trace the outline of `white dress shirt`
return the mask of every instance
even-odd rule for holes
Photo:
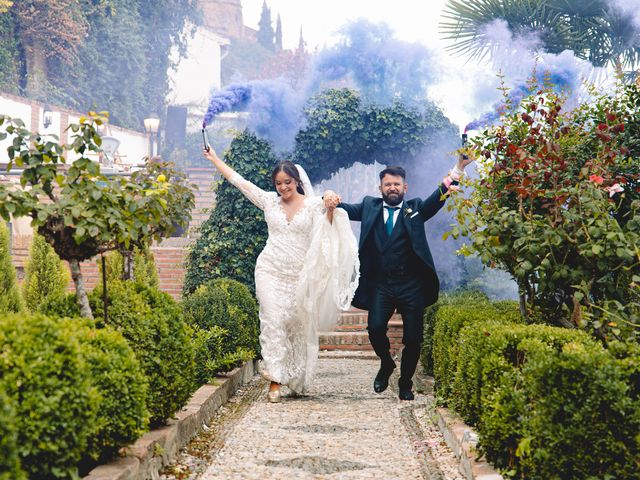
[[[383,201],[383,223],[386,224],[388,218],[389,212],[385,207],[395,207],[394,214],[393,223],[394,227],[399,215],[401,210],[402,210],[403,202],[400,202],[398,205],[392,206]]]

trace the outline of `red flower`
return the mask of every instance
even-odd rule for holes
[[[603,183],[604,182],[604,178],[603,177],[598,175],[592,174],[591,176],[590,174],[589,180],[594,183],[599,185]]]

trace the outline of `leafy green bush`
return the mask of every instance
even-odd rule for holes
[[[88,438],[93,432],[99,400],[98,392],[91,383],[90,372],[76,334],[76,320],[53,320],[39,314],[28,316],[13,314],[0,317],[0,382],[15,410],[19,453],[23,468],[31,478],[76,478],[78,462],[86,448]]]
[[[96,387],[100,395],[98,412],[94,425],[94,430],[89,438],[85,456],[92,460],[103,460],[114,456],[120,447],[133,443],[147,429],[148,413],[146,408],[147,386],[146,379],[132,349],[120,333],[108,326],[104,328],[96,329],[88,321],[85,328],[79,328],[78,337],[83,347],[84,355],[90,371],[92,384]]]
[[[12,405],[1,387],[0,390],[0,480],[21,480],[26,479],[24,472],[21,468],[18,452],[17,435],[15,413]]]
[[[64,296],[70,280],[69,274],[62,261],[51,247],[41,235],[35,233],[30,249],[29,258],[25,268],[25,276],[23,284],[23,295],[27,308],[33,312],[38,311],[40,305],[52,298]]]
[[[421,356],[420,360],[425,373],[429,375],[433,375],[433,349],[434,333],[437,311],[441,306],[458,304],[465,305],[479,303],[485,304],[489,302],[488,296],[478,291],[472,290],[465,290],[448,294],[444,294],[440,295],[438,302],[426,308],[424,312],[424,318],[423,341],[421,349]]]
[[[436,314],[436,323],[434,333],[433,358],[435,385],[439,400],[447,404],[452,398],[452,389],[458,360],[459,348],[459,335],[462,328],[467,325],[489,321],[502,324],[515,324],[522,321],[518,308],[508,309],[495,307],[490,303],[468,301],[469,303],[445,305],[439,308]]]
[[[481,448],[489,460],[500,467],[510,469],[513,476],[524,479],[593,479],[597,478],[640,479],[640,393],[638,381],[640,377],[640,364],[615,357],[605,350],[578,343],[568,343],[560,348],[553,348],[538,340],[529,339],[522,342],[519,349],[527,358],[521,370],[498,389],[488,405],[479,428]]]
[[[210,382],[218,373],[231,370],[244,361],[252,359],[253,355],[252,351],[243,348],[239,348],[234,351],[228,351],[225,347],[225,340],[228,335],[228,331],[219,326],[215,325],[209,329],[202,329],[197,326],[194,327],[193,344],[194,344],[196,368],[196,381],[198,386]]]
[[[190,339],[191,331],[182,319],[180,309],[176,302],[168,295],[155,289],[132,282],[115,281],[108,285],[108,323],[123,335],[135,353],[147,378],[149,386],[147,400],[151,426],[161,424],[183,406],[191,394],[194,380],[194,352]],[[102,291],[99,287],[90,294],[91,307],[98,320],[103,318]]]
[[[69,318],[80,317],[80,311],[78,305],[77,297],[75,293],[69,293],[60,297],[51,297],[44,301],[38,308],[38,312],[51,317],[60,318]]]
[[[23,308],[23,303],[16,281],[16,273],[11,259],[9,231],[4,221],[0,219],[0,313],[21,312]]]
[[[202,285],[182,301],[185,318],[189,323],[203,332],[198,333],[197,342],[201,349],[198,356],[206,359],[206,362],[199,361],[197,366],[199,370],[198,377],[200,381],[208,381],[218,372],[229,370],[242,361],[251,359],[256,355],[259,348],[259,325],[257,304],[247,287],[233,280],[227,279],[217,279]]]
[[[478,424],[486,399],[496,387],[504,376],[510,374],[511,370],[521,368],[525,355],[518,349],[521,342],[528,338],[534,338],[551,348],[559,349],[565,344],[574,342],[595,347],[595,342],[585,332],[541,325],[528,325],[506,324],[493,321],[467,324],[459,332],[457,370],[451,373],[454,377],[451,390],[450,405],[470,424]],[[500,309],[501,305],[492,304],[494,308]],[[518,306],[511,304],[511,311]]]
[[[144,285],[155,288],[159,288],[159,279],[153,254],[148,246],[144,248],[134,247],[133,252],[133,280]],[[121,280],[125,280],[124,275],[124,268],[125,262],[124,257],[120,251],[111,251],[105,258],[105,262],[107,269],[107,282]],[[100,262],[99,267],[100,272],[99,283],[102,283],[102,267]]]

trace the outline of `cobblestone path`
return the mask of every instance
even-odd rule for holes
[[[208,428],[185,449],[175,463],[165,470],[162,479],[196,479],[200,480],[229,479],[393,479],[461,480],[452,454],[432,420],[433,398],[428,394],[417,394],[414,402],[400,401],[397,397],[397,372],[392,377],[389,389],[382,394],[373,393],[372,385],[379,363],[372,359],[330,358],[320,358],[318,375],[308,396],[296,398],[284,397],[281,403],[271,404],[266,401],[267,383],[257,377],[222,407]]]

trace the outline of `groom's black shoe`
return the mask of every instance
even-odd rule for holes
[[[399,399],[402,400],[412,401],[415,398],[413,393],[410,389],[408,390],[399,390]]]
[[[412,381],[406,381],[401,377],[398,382],[399,392],[399,400],[405,400],[410,401],[414,400],[414,395],[412,391],[412,387],[413,383]]]
[[[374,391],[377,393],[382,393],[388,388],[389,378],[396,366],[392,360],[391,363],[383,363],[380,368],[375,378],[374,383]]]

